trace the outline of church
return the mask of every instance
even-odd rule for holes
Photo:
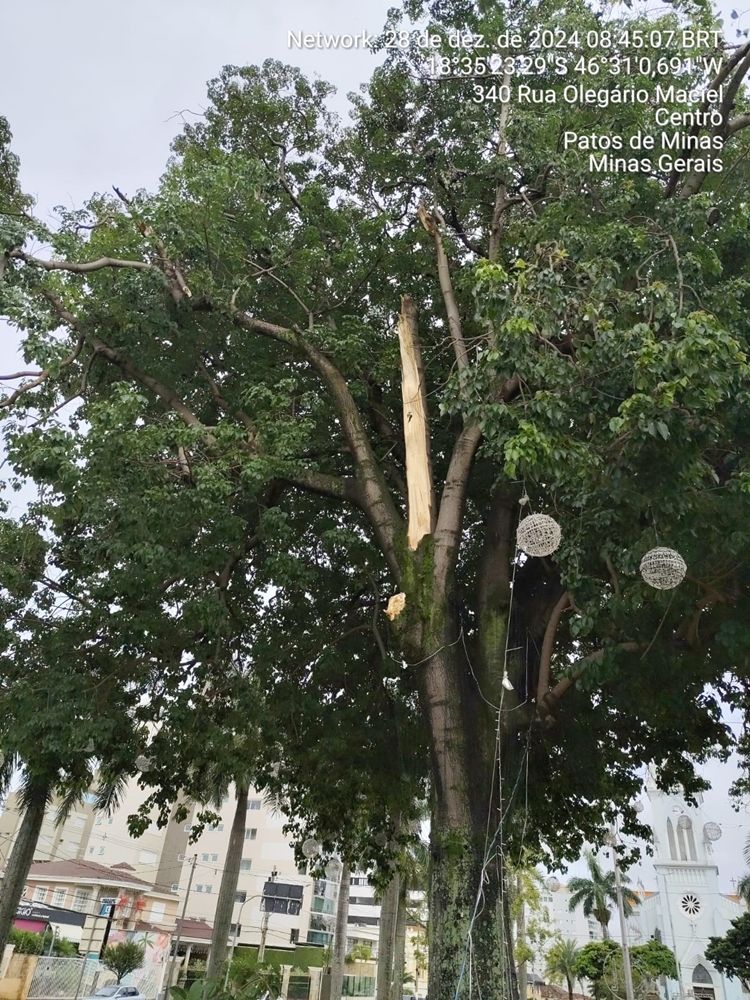
[[[720,893],[718,868],[713,858],[713,844],[720,839],[722,830],[702,812],[702,796],[697,796],[697,806],[689,806],[680,795],[664,793],[649,781],[647,792],[652,808],[653,848],[657,888],[655,892],[641,891],[642,901],[627,922],[630,945],[643,944],[653,937],[675,951],[678,968],[678,980],[666,983],[667,1000],[750,1000],[739,980],[722,977],[705,958],[705,949],[711,936],[721,936],[729,929],[731,921],[745,912],[745,905],[737,897]]]

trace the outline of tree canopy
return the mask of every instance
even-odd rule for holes
[[[653,764],[660,786],[704,787],[695,765],[736,745],[722,705],[745,707],[748,695],[748,352],[747,45],[686,47],[681,27],[717,27],[705,6],[603,15],[583,2],[495,5],[460,0],[410,1],[392,13],[382,39],[408,31],[352,102],[352,121],[342,124],[329,111],[330,86],[287,66],[227,67],[209,84],[207,112],[179,135],[157,190],[94,196],[51,229],[35,219],[20,191],[6,127],[0,132],[2,197],[0,311],[21,330],[27,364],[35,366],[3,400],[10,462],[42,489],[31,515],[42,520],[57,583],[98,609],[103,646],[140,692],[140,717],[160,728],[152,772],[165,802],[203,753],[206,720],[215,708],[227,736],[250,720],[259,782],[290,802],[293,830],[384,865],[428,790],[432,801],[431,994],[440,1000],[463,990],[469,939],[475,947],[471,974],[501,992],[513,977],[494,914],[504,908],[504,857],[528,846],[555,860],[575,857],[622,809],[625,833],[645,833],[632,806],[643,764]],[[464,28],[491,39],[504,30],[611,31],[614,40],[645,32],[644,56],[663,54],[655,39],[671,31],[664,85],[726,84],[716,106],[725,167],[720,175],[694,165],[629,173],[591,172],[587,153],[561,141],[568,131],[659,134],[654,104],[570,103],[550,66],[534,68],[529,81],[556,95],[540,107],[509,101],[476,103],[471,78],[436,78],[409,24],[421,16],[448,47],[449,32]],[[552,558],[526,559],[515,548],[515,526],[525,509],[555,514],[563,540]],[[689,567],[684,584],[667,595],[652,590],[638,574],[639,560],[658,543],[678,549]],[[418,512],[404,436],[421,439],[422,510]],[[419,399],[402,399],[402,367],[412,357]],[[585,61],[576,82],[601,88],[600,71]],[[395,593],[404,609],[389,620],[382,612]],[[210,747],[231,755],[232,741],[218,735]],[[647,71],[633,75],[633,87],[653,87]]]

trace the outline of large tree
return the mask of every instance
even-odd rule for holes
[[[60,528],[99,550],[120,583],[152,599],[137,621],[139,637],[159,631],[195,581],[210,576],[225,602],[193,601],[194,643],[219,642],[217,622],[232,614],[233,573],[252,586],[259,607],[242,650],[274,711],[272,733],[258,760],[294,808],[294,829],[312,825],[332,850],[355,809],[357,848],[378,859],[377,823],[389,844],[428,778],[431,792],[430,995],[436,1000],[462,996],[477,982],[487,997],[510,996],[514,988],[505,858],[526,844],[558,858],[574,855],[623,808],[625,832],[642,831],[631,805],[642,763],[653,763],[662,784],[701,788],[694,763],[729,750],[733,736],[721,717],[721,698],[742,702],[747,681],[747,617],[748,240],[746,103],[741,84],[750,65],[750,47],[685,49],[679,25],[714,26],[706,10],[608,21],[583,3],[495,6],[468,0],[410,1],[388,26],[383,42],[399,41],[353,104],[353,122],[344,128],[326,110],[329,88],[277,63],[225,70],[210,85],[207,113],[179,136],[157,192],[96,198],[47,234],[23,207],[2,224],[5,271],[0,307],[24,332],[26,359],[39,367],[8,398],[19,415],[8,439],[15,468],[52,489]],[[727,141],[721,177],[692,164],[628,174],[590,172],[587,153],[565,146],[563,132],[660,135],[653,103],[585,105],[562,100],[563,79],[549,63],[531,63],[529,82],[554,94],[541,107],[478,95],[473,77],[433,78],[427,51],[405,31],[406,17],[425,17],[450,57],[447,32],[461,27],[491,39],[504,29],[609,30],[613,56],[633,54],[624,30],[645,32],[642,56],[670,55],[661,83],[721,85],[714,136]],[[551,559],[524,558],[514,538],[525,497],[562,523],[563,543]],[[639,558],[658,541],[679,549],[690,567],[686,582],[669,596],[648,589],[637,573]],[[37,411],[51,419],[66,401],[76,409],[72,426],[29,423]],[[601,68],[584,61],[575,78],[584,87],[602,87]],[[180,684],[183,650],[168,659],[164,680]],[[113,483],[129,486],[130,506],[109,499]],[[716,56],[721,66],[707,70],[686,55]],[[631,86],[654,88],[646,62]],[[33,248],[40,236],[53,248],[51,258]],[[389,623],[380,613],[395,593]]]

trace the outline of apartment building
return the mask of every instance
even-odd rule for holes
[[[48,809],[35,858],[35,871],[45,867],[44,863],[77,861],[119,871],[178,901],[177,912],[181,915],[189,885],[185,926],[208,928],[212,927],[235,809],[233,789],[217,810],[217,822],[196,833],[194,813],[181,823],[174,820],[160,830],[154,822],[138,839],[129,835],[128,816],[136,812],[149,794],[133,781],[128,785],[117,809],[109,816],[93,809],[94,796],[89,794],[63,824],[55,825],[56,802]],[[267,948],[293,948],[296,943],[325,947],[332,943],[338,895],[338,880],[310,875],[296,864],[293,846],[283,830],[287,817],[252,789],[248,797],[244,847],[229,938],[239,946],[259,944],[263,936]],[[358,944],[368,945],[376,956],[380,913],[379,903],[366,875],[357,872],[351,876],[349,916],[348,951]],[[21,819],[17,796],[11,793],[0,816],[0,865],[3,869]],[[261,904],[265,884],[274,881],[275,902]],[[417,924],[409,935],[417,938],[421,929]],[[205,951],[197,937],[195,947]]]

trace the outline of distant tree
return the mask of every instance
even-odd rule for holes
[[[572,911],[582,904],[585,917],[593,916],[599,922],[605,941],[609,938],[609,923],[611,916],[610,904],[616,904],[617,898],[614,872],[604,872],[600,863],[593,852],[589,851],[586,855],[589,877],[575,877],[570,880],[569,887],[571,894],[568,907]],[[628,879],[624,875],[621,880],[624,884],[622,891],[625,914],[627,917],[639,902],[638,895],[626,886]]]
[[[747,872],[740,881],[737,888],[737,892],[746,904],[750,905],[750,872]],[[750,866],[750,834],[746,841],[744,849],[744,858],[746,863]]]
[[[580,950],[573,939],[565,939],[554,943],[547,953],[546,957],[545,974],[552,983],[564,979],[568,988],[569,1000],[573,1000],[574,983],[578,976],[578,958]]]
[[[346,957],[347,962],[368,962],[373,960],[373,953],[372,946],[368,943],[359,942],[355,943]]]
[[[617,944],[609,939],[601,941],[591,942],[580,949],[575,964],[576,978],[587,981],[591,984],[593,995],[597,1000],[604,995],[603,982],[605,978],[619,962],[621,955],[621,949]]]
[[[716,968],[720,972],[730,978],[738,978],[745,990],[750,990],[750,914],[744,914],[732,922],[731,927],[723,937],[711,937],[705,952],[706,957]]]
[[[674,954],[670,948],[655,940],[651,940],[644,944],[631,947],[630,951],[632,964],[635,971],[650,979],[654,979],[663,976],[673,979],[677,979],[677,967]]]
[[[102,958],[102,964],[116,975],[118,985],[124,977],[142,966],[144,961],[145,946],[134,941],[125,941],[120,943],[109,945],[104,951]]]

